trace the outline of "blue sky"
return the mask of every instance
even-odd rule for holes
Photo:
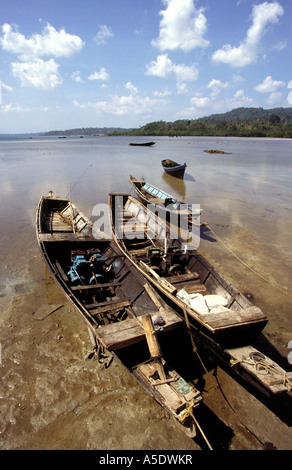
[[[2,0],[0,15],[0,133],[38,132],[79,127],[137,127],[156,120],[174,121],[178,119],[192,119],[241,107],[292,107],[292,0],[267,1],[247,0],[81,0]]]

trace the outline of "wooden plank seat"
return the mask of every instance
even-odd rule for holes
[[[208,290],[206,288],[202,283],[198,282],[194,281],[190,281],[186,283],[181,283],[175,284],[175,288],[176,287],[178,292],[182,289],[184,289],[188,294],[192,294],[199,293],[203,295],[205,295],[209,294]]]
[[[145,339],[144,329],[142,325],[142,318],[140,323],[139,317],[135,318],[128,318],[122,321],[101,326],[101,327],[96,330],[96,335],[104,346],[109,350],[117,350],[138,342]],[[163,330],[168,331],[177,327],[185,322],[170,310],[166,310],[163,312],[159,312],[165,321],[165,325],[163,325]],[[156,315],[157,311],[151,314]]]
[[[88,304],[84,306],[89,310],[91,315],[97,315],[103,313],[125,308],[131,306],[131,301],[128,299],[114,298],[114,299],[110,301],[96,302],[92,304]]]
[[[144,339],[144,332],[143,327],[134,319],[128,318],[123,321],[109,324],[100,327],[96,332],[99,340],[104,345],[106,349],[111,350],[117,350],[138,342]]]
[[[74,291],[86,291],[91,290],[89,291],[96,290],[112,287],[115,288],[120,286],[123,284],[120,282],[111,282],[109,283],[98,283],[90,285],[83,285],[73,286],[70,288]]]

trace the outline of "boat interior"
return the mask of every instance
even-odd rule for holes
[[[123,196],[123,206],[122,217],[113,213],[113,218],[118,227],[119,242],[124,249],[135,262],[137,266],[152,278],[154,282],[158,283],[164,292],[176,300],[178,304],[185,306],[191,318],[198,322],[213,333],[217,333],[240,327],[242,331],[246,329],[248,334],[258,335],[267,323],[267,318],[259,308],[255,306],[221,275],[195,249],[186,249],[186,244],[175,236],[171,236],[171,227],[165,237],[165,227],[152,211],[147,210],[144,206],[131,196]],[[208,305],[215,295],[223,300],[212,308]],[[132,224],[134,219],[137,225]],[[128,220],[133,221],[128,225]]]

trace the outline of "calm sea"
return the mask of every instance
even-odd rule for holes
[[[0,297],[13,294],[20,278],[24,282],[32,282],[31,260],[34,259],[34,270],[43,270],[43,264],[39,254],[35,236],[35,211],[40,197],[52,190],[57,196],[68,196],[71,190],[71,199],[90,217],[95,204],[106,203],[109,192],[130,192],[129,174],[146,180],[189,203],[200,204],[203,209],[202,222],[207,222],[214,233],[206,228],[202,232],[201,249],[227,278],[243,291],[248,292],[267,313],[271,319],[270,334],[276,329],[282,341],[281,347],[285,349],[287,340],[292,340],[291,298],[292,260],[292,193],[291,189],[292,171],[292,140],[200,137],[166,138],[92,137],[59,139],[54,137],[45,138],[0,139],[0,194],[1,198],[0,215],[0,254],[1,258],[0,285]],[[161,160],[167,157],[182,162],[187,162],[187,170],[183,181],[165,175],[161,166]],[[153,140],[156,144],[152,147],[131,147],[129,141]],[[227,154],[209,154],[203,150],[221,150]],[[247,268],[241,260],[265,278],[268,282]],[[215,233],[226,245],[219,243]],[[231,255],[229,249],[238,257]],[[33,283],[37,282],[35,273]]]

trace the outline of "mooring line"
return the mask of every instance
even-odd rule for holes
[[[250,266],[231,250],[227,245],[214,231],[207,222],[205,222],[200,225],[202,226],[207,226],[211,232],[228,252],[229,252],[241,263],[248,269],[258,276],[263,280],[275,288],[279,290],[283,293],[290,297],[292,297],[292,295],[290,294],[279,286],[271,281],[270,281],[261,274],[255,270],[255,269]]]

